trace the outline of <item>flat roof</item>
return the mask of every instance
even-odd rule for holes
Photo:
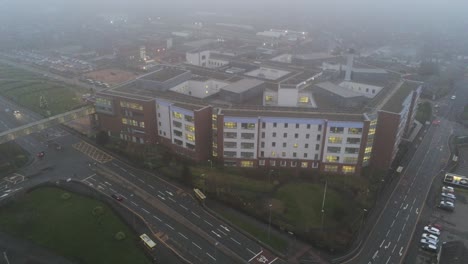
[[[174,68],[163,68],[161,69],[156,71],[142,76],[138,79],[143,79],[147,80],[158,81],[163,82],[173,78],[186,72],[186,71],[180,69]]]
[[[421,85],[420,83],[411,82],[405,81],[400,87],[397,91],[395,91],[384,105],[381,109],[389,112],[400,113],[403,108],[403,102],[405,99],[410,93]]]
[[[324,82],[316,84],[315,83],[316,86],[330,92],[335,94],[344,98],[349,98],[363,96],[362,94],[358,93],[346,88],[340,86],[331,82],[327,81],[328,82]]]
[[[235,93],[241,93],[251,89],[264,83],[265,82],[255,79],[242,79],[238,81],[221,88],[221,90],[224,90]]]

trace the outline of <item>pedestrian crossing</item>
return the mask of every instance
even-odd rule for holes
[[[95,147],[90,144],[83,141],[81,141],[77,143],[72,145],[73,147],[74,148],[81,152],[82,152],[90,157],[100,163],[105,163],[110,161],[113,160],[113,157]]]

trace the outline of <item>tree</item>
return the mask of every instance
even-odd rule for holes
[[[104,131],[102,131],[102,130],[98,132],[96,136],[96,143],[99,145],[105,145],[109,142],[109,138],[108,134]]]
[[[186,163],[184,163],[183,166],[181,174],[181,177],[183,181],[186,185],[191,186],[193,185],[193,176],[190,169],[189,165]]]
[[[423,61],[425,62],[421,62],[418,72],[420,75],[425,76],[438,75],[439,73],[439,68],[438,64],[435,63],[430,61]]]

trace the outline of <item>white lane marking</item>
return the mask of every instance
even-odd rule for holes
[[[115,166],[119,168],[121,167],[115,163],[113,163],[111,164]]]
[[[136,206],[137,206],[139,205],[132,201],[130,202]]]
[[[142,179],[138,179],[140,182],[145,183]]]
[[[413,206],[411,206],[410,209],[409,213],[411,213],[411,212],[413,208]]]
[[[399,252],[399,255],[402,256],[402,252],[403,248],[402,246]]]
[[[403,203],[401,203],[400,209],[403,207]]]
[[[398,238],[397,241],[398,243],[401,237],[401,233],[400,233]]]
[[[208,225],[213,226],[211,223],[205,220],[204,220]]]
[[[216,258],[215,258],[207,252],[205,253],[214,260],[216,261]]]
[[[110,186],[111,186],[113,185],[108,182],[106,180],[104,183]]]
[[[387,248],[391,245],[391,241],[389,241],[389,242],[385,247],[385,249],[389,249]]]
[[[413,202],[413,206],[416,201],[416,197]]]
[[[418,209],[417,207],[415,213],[418,214],[419,212],[418,213]]]
[[[167,198],[173,202],[177,202],[175,200],[170,197]]]
[[[191,213],[197,217],[200,218],[200,216],[192,211]]]
[[[217,227],[217,231],[226,236],[227,236],[227,234],[218,228]]]
[[[405,195],[403,201],[405,201],[407,197],[407,195]]]
[[[90,178],[90,180],[97,181],[96,179],[92,178]]]
[[[82,181],[86,181],[86,180],[95,176],[97,175],[95,174],[93,174],[88,177],[82,180]]]
[[[411,189],[412,188],[410,188],[407,189],[407,193],[408,195]]]
[[[389,256],[385,264],[388,264],[391,258],[391,256]]]
[[[198,248],[200,251],[202,249],[199,245],[193,242],[191,243]]]
[[[269,264],[271,264],[275,262],[278,258],[277,256],[274,260],[273,258],[273,262],[272,260]]]
[[[375,259],[379,251],[378,249],[374,254],[372,258],[373,259]]]
[[[135,177],[137,176],[132,173],[129,173],[129,175],[133,176],[131,177]]]
[[[155,189],[152,185],[148,185],[151,189]]]
[[[153,216],[154,218],[161,222],[162,222],[162,220],[156,216],[154,214]]]
[[[163,192],[159,191],[157,192],[163,196],[165,195]]]
[[[389,229],[386,234],[386,237],[388,237],[390,230],[391,229]]]
[[[402,232],[404,230],[406,226],[406,222],[405,222],[402,228]]]
[[[113,190],[115,189],[109,188],[111,191],[116,193],[118,191]]]
[[[395,217],[396,218],[397,218],[400,212],[401,211],[398,211]]]
[[[385,240],[383,240],[380,245],[379,247],[380,249],[385,242]]]
[[[160,195],[157,195],[160,199],[165,200],[165,198]]]
[[[188,239],[185,235],[180,232],[178,232],[179,235],[186,239]]]
[[[121,168],[122,171],[127,172],[127,170],[123,168]]]
[[[261,251],[252,257],[248,262],[252,261],[252,260],[262,253],[263,253],[263,250],[261,250]]]
[[[228,232],[230,232],[230,230],[225,226],[221,225],[219,226]]]
[[[405,210],[406,210],[409,204],[405,204],[407,205],[402,209]]]
[[[141,209],[148,214],[150,213],[150,212],[143,208]]]
[[[170,229],[174,230],[174,228],[168,224],[166,223],[165,225],[169,227]]]
[[[395,222],[395,221],[394,219],[391,225],[392,228],[393,226]]]
[[[241,243],[233,238],[231,237],[230,239],[239,245],[241,245]]]
[[[166,193],[172,196],[173,196],[173,193],[169,191],[165,191]]]
[[[179,204],[179,206],[186,210],[187,210],[189,209],[181,204]]]
[[[251,250],[248,248],[246,248],[249,252],[255,255],[256,253]]]
[[[409,216],[408,214],[405,220],[406,221],[410,220],[409,219],[410,214]]]
[[[214,230],[210,231],[218,237],[221,238],[221,235],[220,235],[214,231],[212,231]]]

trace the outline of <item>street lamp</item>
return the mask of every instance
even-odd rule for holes
[[[213,165],[212,160],[208,160],[208,161],[210,164],[210,168],[213,168]]]
[[[268,240],[270,240],[270,236],[271,224],[271,214],[272,204],[269,204],[269,219],[268,234]]]
[[[215,261],[217,264],[217,246],[219,243],[220,242],[216,242],[214,246],[215,246],[214,250],[215,248],[215,255],[214,253],[215,257]]]
[[[368,210],[364,208],[362,214],[361,220],[358,231],[358,238],[360,235],[361,229],[363,224],[365,212],[366,213]]]
[[[322,206],[321,213],[322,213],[321,220],[321,231],[323,232],[324,217],[325,209],[324,211],[324,206],[326,198],[327,184],[327,180],[326,180],[324,189],[324,193],[322,202]]]
[[[272,168],[268,174],[268,184],[272,183],[271,182],[271,175],[272,175],[274,171]]]

